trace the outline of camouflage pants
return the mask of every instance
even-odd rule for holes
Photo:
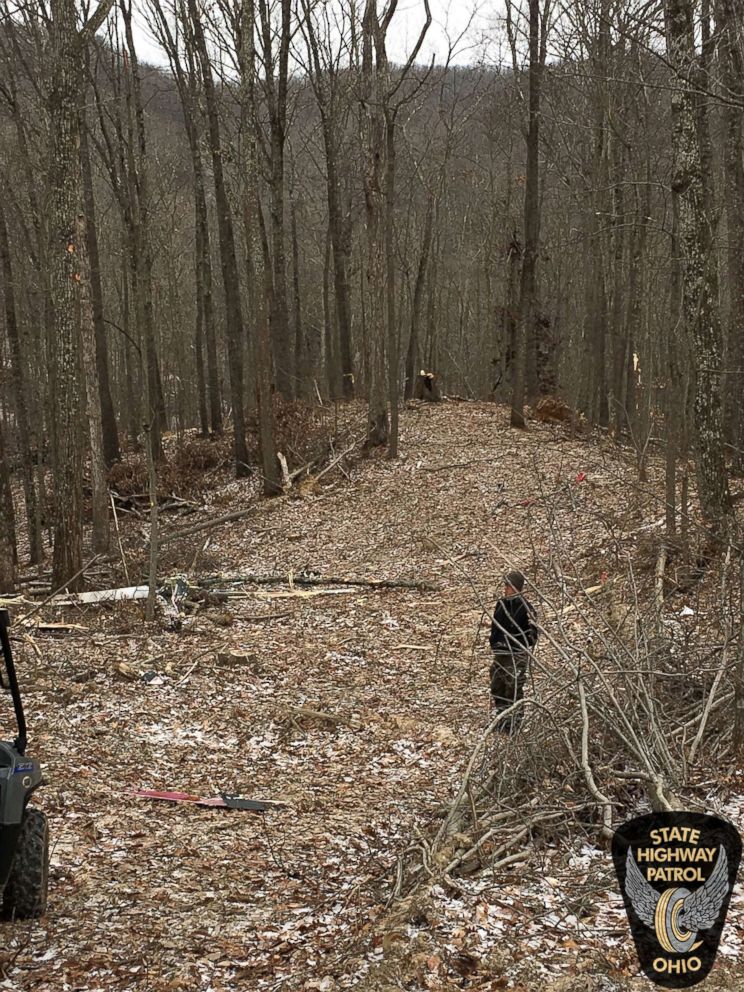
[[[505,710],[523,697],[524,689],[528,671],[529,657],[528,652],[512,652],[505,650],[493,652],[493,660],[490,667],[490,683],[493,702],[495,710]],[[512,734],[521,722],[525,708],[521,707],[507,717],[497,728]]]

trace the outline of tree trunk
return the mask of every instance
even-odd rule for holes
[[[204,89],[217,214],[221,262],[225,301],[228,360],[230,380],[230,394],[235,432],[234,451],[236,477],[245,477],[249,472],[249,462],[245,431],[244,400],[244,333],[234,232],[232,216],[224,175],[219,109],[210,60],[203,28],[202,15],[196,0],[188,0],[190,19],[199,61]]]
[[[326,163],[326,192],[328,208],[329,234],[332,257],[339,360],[326,365],[331,378],[340,370],[343,397],[348,399],[353,396],[355,386],[352,359],[351,311],[349,280],[349,266],[351,254],[351,220],[344,217],[340,177],[338,171],[338,140],[343,126],[339,118],[339,86],[342,78],[330,52],[325,56],[325,64],[321,63],[320,46],[314,23],[313,11],[309,0],[303,0],[302,4],[309,55],[309,74],[318,105],[322,129]],[[326,347],[326,363],[336,351],[335,343],[331,348]],[[331,397],[336,397],[336,384],[330,384]],[[326,344],[332,344],[329,337]]]
[[[366,444],[368,448],[386,445],[389,434],[389,424],[386,400],[386,348],[387,332],[385,282],[386,275],[383,209],[386,143],[385,138],[385,124],[382,107],[383,82],[380,63],[382,55],[378,48],[380,29],[376,0],[367,0],[363,24],[363,66],[362,132],[364,160],[363,169],[366,227],[365,315],[368,350],[368,411]]]
[[[103,444],[103,421],[101,405],[101,393],[98,380],[98,370],[93,307],[90,288],[90,274],[86,238],[86,218],[80,213],[77,219],[76,240],[79,263],[79,316],[86,398],[87,418],[91,455],[92,497],[92,550],[97,553],[105,553],[109,547],[109,535],[108,516],[109,499],[106,478],[106,467]]]
[[[739,636],[735,667],[733,675],[734,687],[734,745],[740,752],[744,745],[744,555],[742,551],[742,542],[743,536],[740,527],[738,540],[739,552]]]
[[[131,0],[120,0],[119,6],[124,20],[128,59],[124,64],[127,72],[127,94],[129,137],[127,148],[128,167],[127,171],[130,205],[129,210],[131,226],[130,239],[130,251],[141,348],[144,342],[144,358],[149,408],[147,412],[148,436],[156,461],[163,461],[162,434],[167,422],[165,400],[157,351],[153,293],[153,262],[148,149],[140,73],[132,27]]]
[[[37,564],[43,560],[43,544],[41,518],[34,477],[34,460],[32,439],[27,402],[27,391],[25,357],[22,351],[17,316],[15,282],[6,220],[3,203],[0,196],[0,270],[3,279],[5,322],[9,345],[11,376],[13,386],[14,402],[22,467],[23,488],[30,548],[30,559],[32,564]]]
[[[418,265],[411,309],[411,325],[406,362],[405,398],[410,399],[413,395],[417,376],[420,370],[420,346],[419,342],[422,305],[432,241],[434,210],[434,195],[430,194],[427,201],[427,207],[421,252]]]
[[[223,431],[222,407],[214,311],[211,247],[203,169],[197,140],[192,151],[195,180],[194,194],[195,204],[195,221],[199,251],[196,261],[196,274],[201,306],[202,338],[206,345],[206,384],[208,397],[209,419],[212,434],[220,436]]]
[[[294,365],[296,380],[296,395],[302,398],[310,395],[311,384],[308,357],[303,324],[300,271],[300,252],[297,228],[297,204],[293,200],[291,208],[292,270],[293,278],[294,349]]]
[[[720,330],[716,262],[713,246],[712,218],[706,210],[708,199],[702,165],[704,136],[700,130],[706,122],[706,109],[699,96],[699,72],[696,58],[692,7],[689,0],[664,0],[668,55],[674,71],[672,100],[673,151],[674,157],[672,191],[678,199],[684,322],[695,369],[696,466],[701,507],[708,523],[715,529],[728,524],[732,510],[724,452],[720,383]]]
[[[204,367],[204,350],[203,345],[204,333],[203,302],[201,292],[197,281],[196,316],[194,334],[194,342],[197,385],[197,397],[200,431],[202,438],[208,438],[210,433],[207,407],[206,382]],[[196,251],[200,251],[199,239],[197,235],[195,247]]]
[[[270,334],[276,372],[276,388],[280,394],[290,399],[294,397],[296,381],[290,335],[288,306],[287,267],[284,222],[285,205],[284,182],[284,128],[278,124],[272,124],[271,147],[272,161],[270,187],[271,255],[273,282]]]
[[[199,59],[188,15],[181,4],[178,9],[181,38],[175,35],[159,0],[151,0],[154,28],[159,42],[167,53],[180,96],[193,173],[195,249],[196,324],[195,333],[199,411],[203,432],[220,435],[223,429],[216,333],[213,308],[213,290],[211,240],[208,217],[205,176],[200,144]],[[206,375],[204,375],[204,355],[206,351]],[[183,46],[183,52],[179,47],[179,39]],[[208,419],[205,415],[208,402]]]
[[[81,91],[80,120],[80,140],[83,201],[86,218],[86,233],[87,257],[90,275],[90,297],[95,338],[95,356],[98,387],[100,395],[99,403],[102,421],[102,441],[105,464],[108,468],[120,459],[120,449],[117,425],[110,386],[108,344],[104,315],[94,191],[85,106],[84,91]]]
[[[279,0],[278,4],[269,4],[268,0],[253,0],[260,13],[261,59],[265,109],[268,119],[270,217],[271,269],[272,284],[270,322],[277,390],[286,397],[294,398],[296,383],[289,320],[285,226],[285,146],[286,142],[289,50],[292,34],[292,0]],[[274,42],[278,37],[278,51],[274,50]]]
[[[525,242],[522,263],[520,290],[520,314],[512,398],[511,424],[515,427],[525,428],[524,408],[527,384],[528,350],[532,345],[535,331],[537,282],[537,259],[540,225],[539,180],[539,160],[540,138],[539,132],[542,62],[540,47],[540,0],[529,0],[529,101],[527,143],[527,160],[525,181],[524,224]]]
[[[399,423],[399,338],[396,316],[395,299],[395,283],[396,264],[394,240],[395,206],[395,174],[396,166],[395,143],[395,113],[388,110],[385,115],[385,162],[384,185],[384,230],[386,269],[385,277],[388,366],[388,400],[390,408],[390,428],[388,442],[388,458],[393,459],[398,457]]]
[[[339,372],[335,346],[336,338],[334,331],[334,314],[332,310],[330,289],[332,256],[332,238],[329,225],[326,235],[325,244],[323,274],[323,316],[324,320],[323,335],[323,345],[325,374],[330,400],[337,400],[342,394],[339,379]]]
[[[199,388],[204,391],[204,405],[209,407],[209,428],[214,435],[222,435],[222,401],[220,393],[219,365],[217,359],[217,339],[214,323],[214,307],[212,297],[212,249],[209,231],[209,220],[204,182],[204,174],[195,119],[191,119],[189,130],[189,143],[194,174],[194,230],[196,245],[195,272],[196,281],[198,350],[200,356],[202,382]],[[204,371],[204,354],[206,350],[206,377]]]
[[[253,331],[252,336],[255,358],[256,399],[259,429],[259,444],[264,494],[268,496],[278,495],[282,491],[279,463],[276,450],[273,399],[272,357],[270,334],[270,302],[272,298],[271,277],[265,263],[265,253],[262,247],[259,190],[259,174],[254,113],[256,105],[255,83],[256,73],[256,57],[254,37],[255,17],[253,4],[248,2],[243,4],[240,59],[241,83],[241,158],[243,185],[243,213],[249,285],[252,303]]]
[[[52,303],[56,390],[55,399],[56,447],[54,489],[55,516],[52,585],[56,588],[71,582],[71,588],[80,588],[82,578],[72,579],[82,569],[82,477],[83,461],[81,391],[78,357],[79,330],[77,324],[79,308],[80,272],[76,225],[80,202],[79,118],[78,111],[80,80],[80,48],[74,0],[52,0],[51,56],[52,74],[49,101],[51,135],[49,165],[50,286]]]
[[[15,592],[17,575],[17,551],[14,506],[10,481],[11,477],[10,469],[6,457],[4,442],[4,425],[0,420],[0,596]]]
[[[727,277],[729,301],[726,367],[729,371],[725,378],[726,417],[729,438],[733,447],[733,468],[739,473],[744,472],[744,412],[741,397],[744,387],[744,262],[744,141],[742,130],[742,106],[744,102],[744,55],[740,47],[741,15],[740,5],[734,0],[716,0],[716,26],[720,41],[718,45],[722,82],[727,100],[722,107],[725,132],[723,155],[727,228]]]
[[[138,443],[138,439],[142,424],[141,406],[139,400],[141,391],[137,385],[138,378],[137,371],[141,369],[141,354],[131,335],[132,327],[130,297],[130,278],[132,273],[129,253],[122,253],[122,316],[123,326],[126,333],[124,344],[124,371],[126,395],[129,401],[124,404],[127,427],[131,443],[135,447]]]
[[[336,170],[335,160],[327,157],[329,218],[333,261],[333,270],[337,328],[338,351],[342,393],[344,399],[352,399],[355,389],[355,381],[352,354],[352,324],[349,279],[349,265],[351,253],[351,222],[344,219],[340,201],[341,195]],[[326,152],[329,157],[328,143],[326,143]]]

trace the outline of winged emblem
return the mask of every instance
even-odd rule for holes
[[[647,881],[639,869],[629,848],[627,853],[625,889],[636,914],[643,923],[655,929],[658,942],[665,950],[677,953],[685,953],[698,947],[702,941],[696,941],[698,932],[713,927],[729,889],[728,880],[728,862],[725,850],[721,846],[716,864],[710,876],[701,887],[692,892],[683,887],[671,888],[659,893]]]

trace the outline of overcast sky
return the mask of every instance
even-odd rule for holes
[[[430,0],[433,21],[419,59],[428,62],[433,54],[440,63],[446,59],[451,44],[456,52],[452,60],[457,64],[466,64],[477,60],[482,51],[482,39],[493,27],[496,10],[502,6],[500,0]],[[423,0],[400,0],[398,9],[391,25],[388,40],[389,57],[396,62],[404,62],[417,38],[425,18]],[[166,59],[140,17],[137,33],[137,41],[140,59],[154,65],[165,65]],[[466,35],[458,40],[465,30]]]

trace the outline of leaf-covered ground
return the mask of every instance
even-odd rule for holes
[[[638,970],[607,857],[586,835],[572,849],[544,847],[528,863],[463,881],[460,894],[436,888],[403,918],[386,909],[399,855],[415,829],[425,830],[452,792],[488,717],[486,630],[479,627],[482,606],[491,607],[504,567],[520,565],[563,605],[562,593],[551,584],[547,506],[563,532],[573,575],[587,586],[611,578],[620,540],[630,544],[660,520],[661,469],[651,464],[649,482],[639,489],[632,460],[606,440],[570,438],[564,428],[534,424],[526,434],[510,429],[505,409],[483,404],[450,404],[409,408],[402,416],[401,460],[363,459],[214,532],[203,554],[204,534],[167,549],[168,572],[233,576],[239,573],[286,575],[285,584],[235,587],[227,603],[202,607],[174,633],[160,619],[147,625],[140,602],[43,612],[45,617],[80,625],[59,637],[38,631],[18,648],[33,751],[43,762],[48,783],[37,800],[50,815],[53,846],[49,912],[41,923],[0,925],[1,989],[76,990],[398,989],[551,989],[575,992],[616,988]],[[137,788],[174,789],[206,796],[226,792],[281,801],[286,807],[261,814],[157,803],[130,795]],[[432,582],[437,591],[356,587],[298,587],[290,578],[304,572],[327,576]],[[254,482],[228,482],[211,495],[213,512],[227,512],[254,497]],[[721,961],[736,961],[744,932],[741,895],[736,892],[729,915]],[[736,987],[720,966],[705,988]],[[615,542],[602,540],[602,516],[613,522]]]

